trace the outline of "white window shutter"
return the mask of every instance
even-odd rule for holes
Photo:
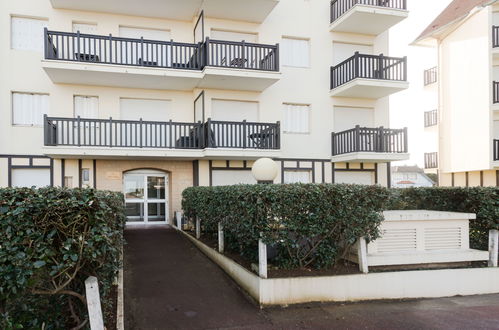
[[[304,105],[284,104],[284,112],[283,131],[286,133],[309,133],[309,115],[310,109],[308,105]]]
[[[13,93],[12,99],[13,105],[13,125],[24,125],[43,126],[43,115],[48,114],[49,104],[48,95],[40,94],[18,93]]]
[[[310,63],[309,54],[309,40],[302,39],[288,38],[282,38],[282,64],[287,66],[300,67],[309,67]]]
[[[80,116],[81,118],[96,119],[98,118],[98,97],[88,96],[74,96],[74,116],[76,117]]]
[[[286,170],[284,173],[284,182],[285,184],[298,183],[311,183],[311,170]]]
[[[17,17],[11,17],[11,48],[18,50],[27,50],[38,51],[43,52],[44,46],[44,28],[47,27],[47,20],[36,19]]]

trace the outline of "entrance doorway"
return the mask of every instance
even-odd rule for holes
[[[124,189],[127,224],[164,224],[168,223],[168,216],[169,212],[168,203],[168,174],[160,171],[144,169],[145,170],[136,170],[125,173],[124,178]]]

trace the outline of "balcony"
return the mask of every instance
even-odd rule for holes
[[[494,139],[493,142],[493,160],[495,161],[499,161],[499,141],[498,139]]]
[[[133,0],[87,0],[83,1],[75,0],[50,0],[53,8],[60,9],[81,10],[86,11],[137,16],[190,21],[203,9],[207,17],[245,21],[259,23],[263,22],[273,9],[279,2],[279,0],[254,0],[250,1],[242,0],[154,0],[137,1]]]
[[[425,169],[437,169],[438,167],[438,154],[437,152],[433,152],[431,153],[425,153],[424,156],[424,163]]]
[[[433,67],[424,71],[424,86],[429,86],[427,85],[433,84],[437,82],[438,73],[438,69],[437,67]]]
[[[360,54],[356,51],[355,55],[335,66],[331,67],[331,96],[340,97],[365,98],[376,99],[388,96],[408,88],[407,75],[407,58],[389,57],[381,55],[372,55]]]
[[[431,110],[433,111],[428,111],[424,112],[424,126],[425,128],[435,126],[438,124],[438,111],[436,110]]]
[[[48,117],[44,118],[44,137],[45,153],[50,156],[79,157],[169,157],[193,159],[206,157],[213,158],[236,158],[247,159],[265,156],[273,157],[278,156],[280,147],[280,123],[270,123],[215,121],[209,120],[205,123],[168,122],[115,120],[111,118],[107,119],[95,119]]]
[[[330,4],[330,32],[343,32],[364,34],[373,35],[378,35],[382,33],[398,23],[408,17],[407,4],[406,0],[332,0]]]
[[[45,59],[43,67],[54,83],[61,83],[154,89],[179,90],[191,90],[196,87],[203,88],[229,89],[253,91],[262,91],[279,80],[279,45],[271,45],[213,40],[207,38],[204,42],[196,44],[119,37],[50,31],[45,30]]]
[[[356,126],[355,128],[345,131],[337,133],[332,132],[332,162],[386,162],[404,160],[409,159],[408,148],[408,139],[407,128],[401,129],[371,128]]]
[[[493,26],[492,29],[492,51],[494,59],[499,59],[499,26]]]
[[[495,81],[493,81],[493,90],[492,94],[493,100],[492,99],[494,111],[495,110],[499,110],[499,82]]]

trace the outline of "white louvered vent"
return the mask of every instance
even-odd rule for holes
[[[451,227],[447,228],[426,228],[424,234],[425,250],[436,250],[459,249],[462,247],[461,234],[461,228],[457,227]]]
[[[376,241],[378,245],[378,252],[382,253],[386,253],[403,251],[407,251],[416,250],[417,246],[416,239],[416,229],[387,229],[382,231],[382,236]]]

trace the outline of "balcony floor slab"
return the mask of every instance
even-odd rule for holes
[[[330,25],[330,32],[343,32],[364,34],[373,35],[378,35],[387,30],[401,21],[408,17],[408,10],[403,10],[372,6],[362,5],[357,4],[333,22]]]
[[[333,97],[343,97],[358,98],[377,99],[382,98],[409,88],[409,83],[404,81],[396,81],[372,79],[356,78],[347,83],[335,88],[330,91],[330,95]]]
[[[74,62],[51,60],[42,60],[42,66],[51,80],[55,83],[134,88],[189,91],[195,88],[206,88],[251,91],[261,92],[278,81],[281,76],[280,72],[259,71],[234,68],[222,68],[206,67],[203,71],[133,66],[128,66],[111,64]]]
[[[171,149],[149,148],[130,148],[88,147],[66,146],[44,146],[43,151],[44,155],[54,158],[77,159],[121,159],[125,158],[144,159],[171,159],[184,160],[207,159],[240,160],[252,160],[264,157],[276,158],[281,156],[281,150],[275,150],[226,148],[187,149]]]
[[[42,66],[48,75],[54,83],[64,83],[84,85],[92,85],[118,87],[171,90],[191,90],[196,87],[203,76],[203,72],[190,70],[168,69],[127,66],[109,64],[93,63],[87,63],[47,60],[42,60]]]
[[[356,153],[340,154],[342,155],[332,156],[331,160],[333,163],[340,162],[365,162],[384,163],[386,162],[408,160],[410,157],[410,153],[388,153],[366,152],[354,152]]]

